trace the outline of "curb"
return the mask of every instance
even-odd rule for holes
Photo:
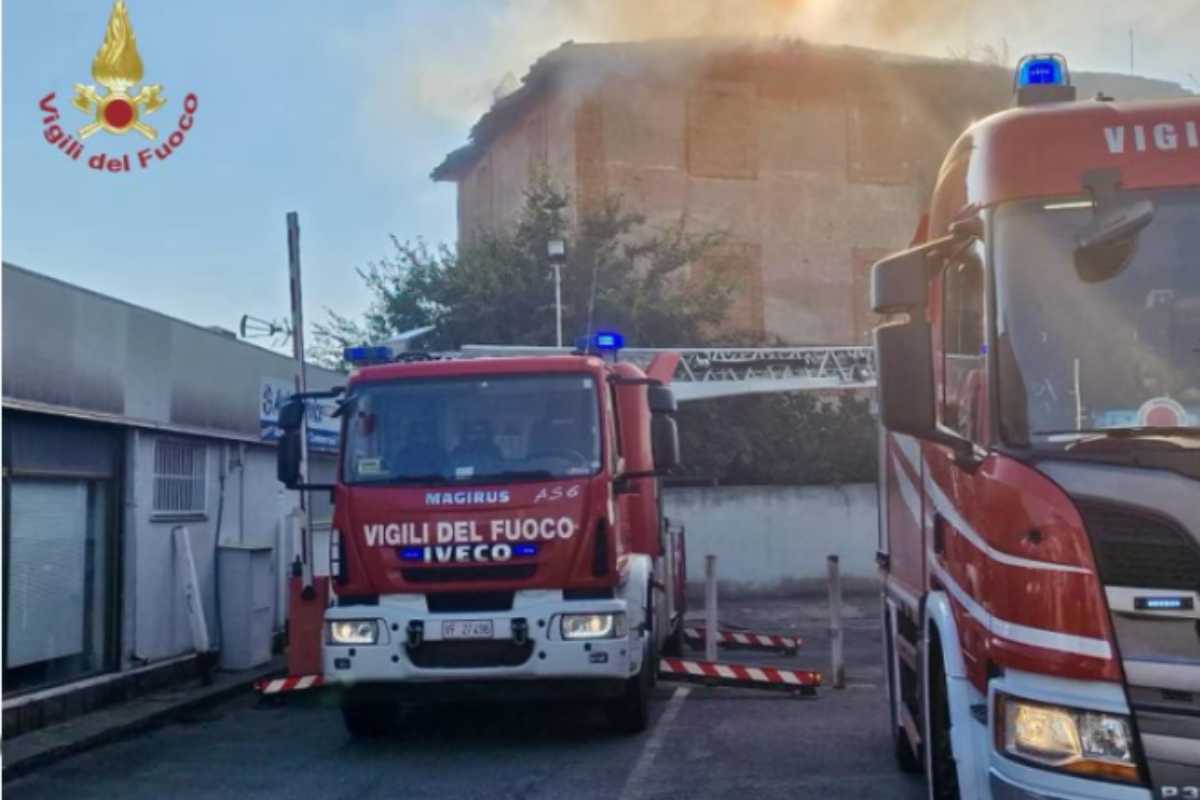
[[[4,743],[2,780],[4,784],[71,756],[163,726],[181,714],[218,704],[249,690],[256,681],[285,673],[282,660],[277,658],[262,668],[231,680],[228,684],[200,687],[181,700],[154,708],[109,725],[95,726],[93,730],[79,731],[72,738],[70,728],[87,728],[88,714],[45,729],[28,733],[13,741]],[[116,706],[91,712],[96,715],[111,714],[120,707]],[[137,702],[152,702],[147,697]],[[38,742],[38,738],[51,741]]]

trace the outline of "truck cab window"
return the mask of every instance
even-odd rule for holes
[[[987,400],[986,383],[986,345],[984,272],[977,245],[962,257],[948,265],[943,272],[942,338],[944,358],[940,417],[943,425],[964,438],[978,442],[986,437],[985,413]]]

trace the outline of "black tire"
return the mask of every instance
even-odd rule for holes
[[[681,617],[678,623],[672,630],[669,636],[665,639],[662,650],[662,654],[669,657],[683,657],[685,644],[683,622]]]
[[[624,734],[638,734],[647,729],[649,722],[649,700],[653,686],[652,676],[655,669],[653,658],[655,649],[652,636],[647,634],[642,666],[638,674],[626,679],[624,689],[620,696],[608,702],[605,709],[610,727],[614,732]]]
[[[895,673],[894,644],[890,622],[887,612],[887,606],[885,601],[884,608],[883,627],[885,643],[886,674],[888,679],[888,696],[894,753],[898,767],[902,772],[910,774],[921,774],[924,770],[921,760],[915,753],[906,730],[902,725],[898,716],[897,709],[903,700],[897,688],[898,678]]]
[[[948,695],[940,642],[936,631],[930,631],[929,662],[927,666],[929,692],[928,711],[928,778],[931,797],[935,800],[957,800],[960,796],[957,771],[952,745]]]
[[[341,709],[344,725],[350,736],[356,739],[375,738],[388,733],[398,712],[398,707],[393,703],[367,696],[360,696],[349,690],[342,696]]]

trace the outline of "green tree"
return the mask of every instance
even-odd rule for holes
[[[567,259],[562,271],[564,338],[569,342],[591,330],[614,328],[622,331],[632,346],[664,346],[703,343],[722,321],[736,289],[727,269],[687,270],[700,262],[725,240],[722,231],[692,232],[685,217],[667,228],[651,228],[640,214],[624,210],[618,198],[609,198],[598,211],[584,216],[574,228],[568,225],[566,196],[545,179],[538,179],[529,190],[521,216],[513,228],[482,232],[456,251],[393,239],[394,254],[357,271],[372,295],[371,305],[360,321],[328,311],[326,321],[316,324],[310,357],[329,366],[340,367],[343,347],[386,339],[401,332],[430,324],[435,328],[421,343],[432,349],[455,348],[465,343],[520,345],[553,345],[556,337],[553,274],[547,262],[547,243],[555,238],[567,241]]]
[[[730,484],[755,485],[779,484],[796,485],[865,482],[875,481],[877,456],[876,428],[866,398],[843,394],[834,399],[824,399],[812,393],[798,392],[731,397],[681,405],[678,417],[684,461],[681,477]]]

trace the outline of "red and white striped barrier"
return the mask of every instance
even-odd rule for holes
[[[758,633],[751,631],[728,630],[722,629],[717,632],[717,645],[729,649],[768,650],[794,654],[802,644],[802,640],[797,637]],[[706,629],[697,627],[684,628],[684,638],[690,642],[703,646]]]
[[[320,687],[325,683],[322,675],[305,675],[303,676],[293,676],[259,681],[254,684],[254,688],[262,695],[272,695],[306,690]]]
[[[664,658],[660,660],[659,673],[661,678],[669,680],[680,680],[742,687],[796,690],[806,694],[814,693],[816,687],[821,685],[821,675],[817,671],[784,669],[762,666],[756,666],[670,658]]]

